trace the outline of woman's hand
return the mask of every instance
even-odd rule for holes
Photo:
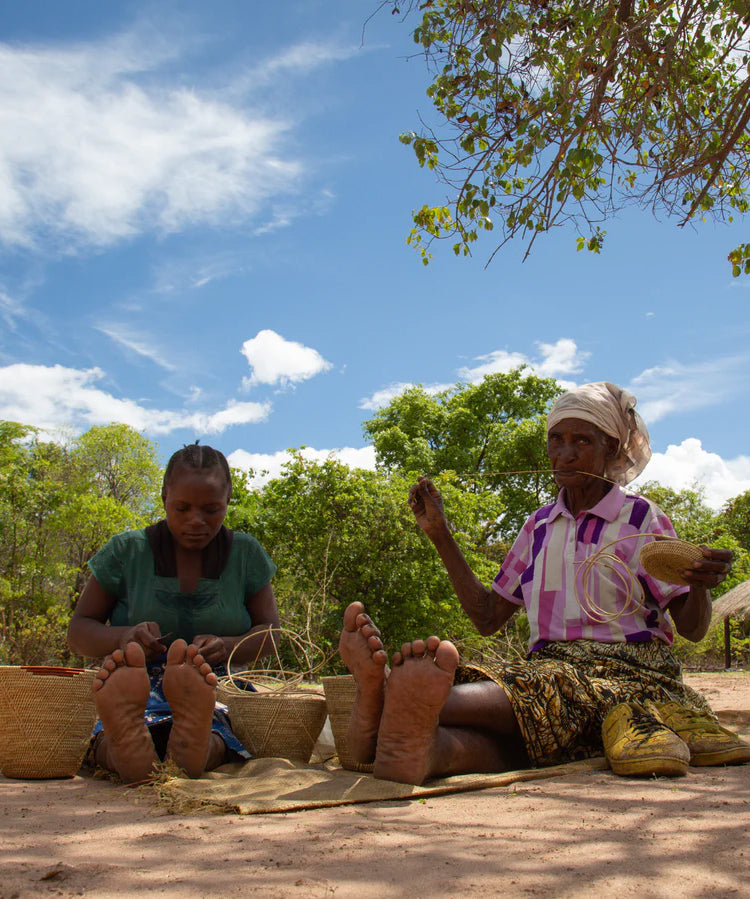
[[[419,526],[430,538],[436,535],[442,530],[447,530],[448,526],[444,511],[442,496],[433,483],[427,477],[420,477],[417,484],[413,485],[409,491],[408,502]]]
[[[196,646],[206,662],[207,662],[213,667],[223,664],[227,661],[228,655],[227,647],[223,638],[210,634],[196,635],[192,640],[192,644]]]
[[[119,646],[123,651],[129,642],[136,642],[143,647],[147,661],[151,661],[165,652],[167,648],[166,644],[161,642],[161,632],[158,623],[153,621],[146,621],[124,630],[120,636]]]
[[[731,571],[732,560],[733,556],[730,550],[712,548],[701,546],[704,558],[693,563],[691,567],[680,572],[691,587],[703,587],[710,590],[722,582]]]

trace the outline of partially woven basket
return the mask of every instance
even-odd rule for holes
[[[332,676],[322,678],[336,753],[342,768],[367,773],[372,772],[373,765],[356,762],[349,753],[348,744],[348,731],[352,708],[355,700],[356,692],[356,683],[352,675]]]
[[[668,583],[680,585],[688,585],[688,581],[683,578],[681,572],[692,567],[693,563],[704,558],[700,548],[689,542],[675,539],[673,540],[656,540],[645,545],[640,549],[639,560],[641,565],[646,572],[654,578]]]
[[[326,719],[326,699],[322,693],[312,690],[272,690],[256,685],[257,692],[237,689],[230,680],[220,681],[217,690],[217,699],[227,705],[232,729],[239,739],[256,758],[273,757],[308,763]]]
[[[23,666],[0,666],[0,769],[5,777],[25,779],[48,779],[74,776],[82,764],[97,717],[91,693],[95,672],[81,669]]]

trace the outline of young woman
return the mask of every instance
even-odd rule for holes
[[[110,540],[89,562],[92,574],[78,602],[69,626],[68,642],[72,650],[87,657],[104,658],[93,687],[99,719],[92,744],[91,759],[100,766],[117,772],[126,783],[147,779],[156,760],[170,757],[193,778],[231,758],[233,752],[248,755],[232,732],[227,717],[215,709],[215,685],[233,648],[243,640],[232,661],[250,661],[271,653],[280,618],[270,582],[277,568],[253,536],[228,530],[223,524],[231,494],[231,474],[224,455],[210,447],[194,444],[174,453],[166,468],[162,490],[165,519],[143,530],[121,533]]]

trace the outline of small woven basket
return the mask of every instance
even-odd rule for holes
[[[654,578],[668,583],[680,585],[688,585],[688,581],[683,578],[681,572],[691,567],[694,562],[703,559],[702,549],[687,541],[666,539],[653,541],[643,546],[640,551],[639,558],[640,564],[647,573]]]
[[[227,705],[232,729],[250,752],[257,758],[273,757],[308,763],[326,719],[326,700],[323,694],[314,690],[272,690],[257,683],[257,679],[251,679],[258,692],[239,689],[228,679],[222,680],[217,687],[217,699]]]
[[[352,675],[322,677],[330,723],[337,755],[342,768],[367,773],[372,772],[374,765],[355,762],[348,751],[348,732],[350,717],[356,694],[356,683]]]
[[[0,666],[0,769],[5,777],[25,779],[42,779],[70,777],[77,773],[83,761],[97,716],[91,693],[95,672],[81,669],[23,666]]]

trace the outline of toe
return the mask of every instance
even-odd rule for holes
[[[419,639],[412,642],[412,654],[417,657],[420,657],[424,655],[426,649],[426,645],[425,641]]]
[[[344,613],[343,624],[345,630],[351,632],[357,631],[357,617],[364,613],[364,607],[362,603],[358,601],[354,601],[346,609]]]
[[[172,642],[167,651],[167,664],[170,665],[180,664],[184,662],[187,656],[187,650],[188,648],[185,640],[178,638]]]
[[[367,621],[361,626],[358,629],[365,638],[369,638],[371,636],[381,636],[379,629],[375,627],[371,620],[367,618]]]
[[[436,651],[440,643],[440,639],[436,636],[432,635],[426,639],[426,648],[428,652],[433,653]]]
[[[128,667],[145,667],[145,655],[143,647],[139,643],[131,642],[126,645],[124,653],[124,660]]]
[[[459,653],[455,646],[449,641],[441,641],[437,649],[435,656],[435,660],[438,667],[447,672],[454,673],[459,663]]]

